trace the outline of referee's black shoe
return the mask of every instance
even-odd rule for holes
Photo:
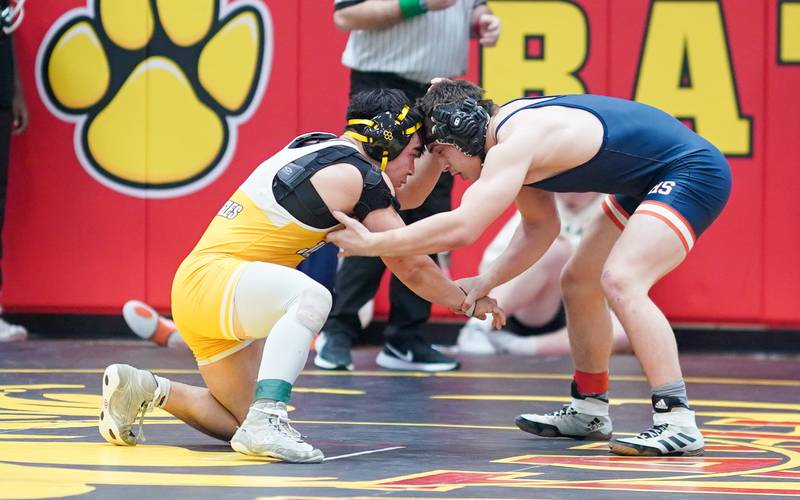
[[[419,336],[413,335],[405,338],[396,336],[386,342],[377,357],[376,362],[380,367],[391,370],[419,371],[432,372],[457,370],[461,364],[456,360],[447,356],[431,347],[432,346]]]

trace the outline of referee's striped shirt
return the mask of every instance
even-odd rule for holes
[[[355,30],[351,31],[342,59],[342,64],[352,69],[367,72],[389,72],[419,83],[428,83],[433,77],[452,77],[464,75],[467,68],[472,9],[476,6],[484,4],[487,0],[459,0],[456,4],[448,8],[423,14],[403,21],[388,28],[377,30]],[[398,1],[394,0],[334,0],[336,10],[367,1]]]

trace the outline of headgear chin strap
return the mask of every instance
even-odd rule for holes
[[[352,137],[364,144],[364,149],[367,155],[375,160],[380,161],[380,167],[382,171],[386,168],[387,163],[397,157],[408,144],[413,136],[420,128],[422,124],[411,111],[410,107],[406,104],[396,116],[390,111],[384,112],[370,119],[348,119],[345,135]]]
[[[425,142],[427,146],[434,142],[453,145],[464,154],[468,156],[483,155],[489,118],[489,113],[472,98],[468,98],[462,101],[438,105],[425,120]]]
[[[18,28],[24,17],[24,6],[25,0],[10,0],[6,8],[0,9],[0,28],[2,31],[0,35],[4,34],[9,35]]]

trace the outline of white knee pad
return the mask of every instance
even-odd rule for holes
[[[301,292],[298,298],[296,312],[297,320],[315,334],[321,330],[327,318],[332,306],[332,297],[330,292],[320,284],[313,282],[314,284],[306,288]]]

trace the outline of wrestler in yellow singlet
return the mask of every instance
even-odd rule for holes
[[[356,149],[351,143],[343,140],[333,140],[297,148],[285,148],[258,166],[219,211],[198,243],[177,270],[172,289],[172,310],[175,322],[200,365],[216,361],[245,347],[251,343],[237,337],[236,316],[234,312],[233,297],[239,276],[245,263],[259,261],[294,268],[308,255],[323,245],[328,229],[320,229],[309,226],[296,219],[276,201],[272,187],[274,177],[281,168],[296,159],[314,151],[333,145],[342,145]]]

